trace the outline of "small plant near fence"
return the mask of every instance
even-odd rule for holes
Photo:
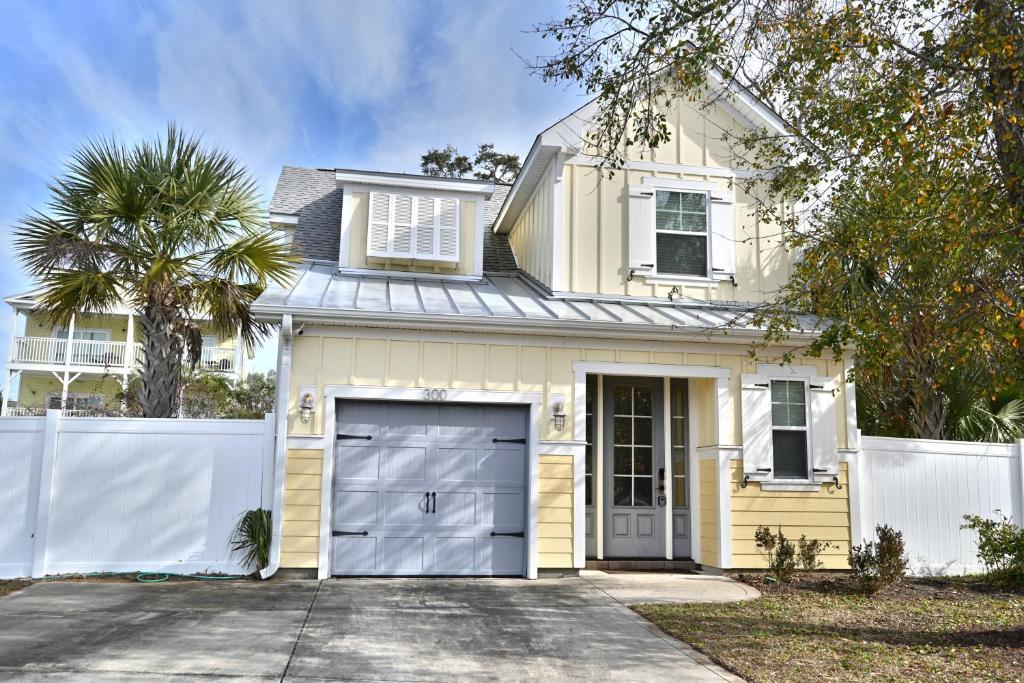
[[[757,548],[766,558],[771,576],[780,583],[789,583],[798,569],[811,571],[823,567],[822,563],[818,560],[818,555],[833,546],[831,543],[814,539],[808,539],[803,534],[795,544],[785,536],[780,525],[776,534],[768,526],[761,526],[756,529],[754,538]]]
[[[236,526],[232,540],[232,552],[242,553],[242,561],[245,566],[254,568],[254,573],[263,569],[269,564],[269,550],[272,533],[271,518],[271,511],[264,509],[255,509],[243,513]]]
[[[908,561],[905,552],[905,544],[902,533],[887,525],[878,525],[875,530],[877,540],[868,541],[862,544],[850,546],[849,563],[854,575],[854,582],[861,592],[871,595],[898,585],[907,573]]]
[[[960,528],[978,532],[978,558],[985,567],[987,577],[995,583],[1020,587],[1024,586],[1024,528],[1013,523],[1012,519],[1002,514],[999,509],[994,512],[1002,519],[990,519],[975,515],[964,515],[965,524]]]

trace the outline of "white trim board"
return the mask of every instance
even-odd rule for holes
[[[512,392],[481,390],[448,389],[445,402],[468,403],[520,404],[529,407],[529,428],[527,448],[528,462],[527,482],[526,559],[525,575],[529,579],[536,579],[538,571],[539,438],[542,416],[543,393],[539,392]],[[323,389],[324,435],[336,434],[336,407],[338,399],[405,401],[425,402],[424,393],[429,387],[408,388],[349,385],[325,385]],[[332,500],[335,438],[324,438],[320,503],[321,507],[318,553],[318,578],[322,580],[330,577],[330,544],[332,525]]]

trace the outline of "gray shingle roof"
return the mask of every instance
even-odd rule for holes
[[[337,186],[334,169],[316,169],[285,166],[282,170],[270,206],[270,213],[298,215],[298,222],[295,232],[295,242],[302,257],[306,259],[336,261],[339,253],[341,211],[343,192]],[[491,228],[510,189],[508,185],[495,184],[494,194],[485,204],[484,270],[488,272],[511,272],[517,269],[514,255],[506,235],[494,235]]]

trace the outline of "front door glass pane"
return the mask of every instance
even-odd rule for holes
[[[613,443],[613,500],[615,506],[648,507],[653,506],[653,475],[654,461],[653,446],[654,442],[653,421],[654,393],[650,387],[634,386],[619,386],[614,388]]]
[[[679,508],[688,508],[687,487],[686,425],[686,405],[687,401],[686,390],[687,386],[686,380],[675,379],[671,381],[670,393],[671,397],[670,408],[670,435],[672,451],[672,490],[673,506]]]

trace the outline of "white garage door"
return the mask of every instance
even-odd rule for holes
[[[528,411],[525,407],[506,406],[366,401],[339,401],[334,470],[331,573],[339,575],[524,575],[526,570],[525,539]]]

